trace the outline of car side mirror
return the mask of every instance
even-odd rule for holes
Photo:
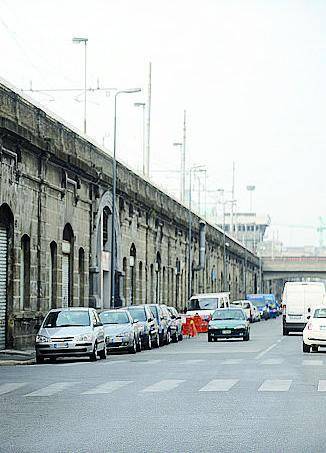
[[[133,324],[135,324],[139,322],[138,319],[134,319],[136,320],[133,320]]]
[[[175,318],[179,320],[181,319],[181,316],[179,315]]]
[[[152,322],[153,320],[153,318],[148,318],[148,322]]]
[[[310,319],[312,317],[309,315],[308,314],[307,319]]]
[[[94,327],[99,327],[103,326],[103,323],[101,322],[97,322],[99,323],[94,324]]]

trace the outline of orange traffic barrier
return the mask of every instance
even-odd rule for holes
[[[187,316],[184,321],[182,325],[182,331],[183,335],[191,337],[193,337],[197,335],[197,331],[196,326],[194,320],[194,318],[190,316]]]
[[[208,330],[208,321],[204,320],[200,315],[196,314],[194,317],[194,320],[197,332],[200,333],[206,333]]]

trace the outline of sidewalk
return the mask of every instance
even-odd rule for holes
[[[22,351],[5,349],[6,350],[0,350],[0,366],[21,365],[27,365],[34,364],[35,362],[35,351],[31,349]]]

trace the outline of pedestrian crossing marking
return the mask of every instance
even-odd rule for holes
[[[259,387],[258,391],[263,392],[284,392],[289,390],[292,383],[292,380],[282,380],[278,379],[272,380],[273,379],[269,379],[264,381],[262,385]]]
[[[318,391],[321,392],[325,392],[326,390],[326,380],[319,380],[318,387]]]
[[[76,384],[76,382],[58,382],[49,385],[33,392],[27,394],[24,396],[31,397],[41,397],[50,396],[60,392],[66,389],[67,388],[72,386]]]
[[[239,383],[239,379],[215,379],[211,381],[206,385],[199,390],[201,392],[210,392],[229,391],[238,381]]]
[[[16,390],[26,385],[26,383],[5,383],[0,385],[0,395],[6,394]]]
[[[283,363],[284,361],[284,359],[267,359],[262,362],[262,365],[279,365]]]
[[[149,386],[142,390],[142,392],[148,393],[165,392],[172,390],[179,386],[182,383],[186,381],[184,380],[180,380],[169,379],[165,380],[162,380],[154,384]]]
[[[321,360],[303,360],[303,365],[306,366],[321,366],[323,365],[323,361]]]
[[[132,383],[134,381],[110,381],[108,382],[100,385],[88,391],[83,392],[82,394],[86,395],[103,394],[108,394],[113,392],[123,387]]]

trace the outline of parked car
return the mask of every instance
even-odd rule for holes
[[[303,331],[303,352],[306,353],[311,351],[317,352],[319,346],[326,346],[326,306],[315,307],[311,317],[308,313],[308,321]]]
[[[134,305],[132,306],[128,306],[127,308],[134,322],[136,322],[140,334],[141,340],[141,344],[148,349],[151,349],[153,345],[159,348],[160,344],[160,341],[158,325],[154,315],[148,305]]]
[[[105,338],[103,325],[95,309],[91,308],[60,308],[50,310],[46,316],[43,322],[39,328],[35,341],[36,357],[36,363],[42,363],[46,357],[54,360],[58,357],[68,356],[73,357],[88,356],[90,360],[95,361],[98,355],[102,360],[106,358]]]
[[[171,316],[166,305],[162,304],[163,305],[157,304],[150,304],[149,306],[151,310],[154,315],[158,325],[159,331],[160,343],[161,345],[165,344],[169,344],[171,341]]]
[[[222,309],[218,309],[214,312],[211,320],[208,326],[208,342],[216,341],[222,338],[241,338],[245,341],[249,341],[250,337],[250,324],[248,320],[247,321],[247,316],[243,309],[239,308],[226,308]]]
[[[174,342],[181,341],[183,340],[182,327],[182,320],[180,315],[176,309],[175,307],[169,307],[168,305],[167,309],[169,310],[171,318],[171,333],[172,341]]]
[[[105,338],[107,351],[120,350],[126,350],[131,353],[136,353],[137,351],[141,351],[141,340],[139,330],[137,326],[138,323],[133,321],[133,319],[127,310],[119,309],[112,309],[110,310],[106,310],[100,313],[100,318],[104,326]]]

